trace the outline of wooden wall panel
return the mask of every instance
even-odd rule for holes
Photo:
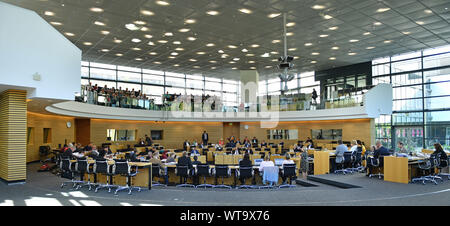
[[[284,141],[286,145],[292,145],[299,140],[305,141],[307,138],[311,136],[311,129],[343,129],[343,141],[360,140],[366,143],[366,148],[373,141],[372,136],[375,129],[372,124],[373,119],[356,119],[352,120],[344,120],[322,121],[288,122],[279,122],[275,129],[298,129],[298,140],[267,140],[267,128],[261,128],[259,122],[241,122],[240,127],[240,131],[241,139],[246,136],[250,139],[255,136],[260,141],[264,140],[268,143],[270,142],[277,143]],[[244,129],[246,124],[249,129]]]
[[[90,119],[75,119],[76,140],[77,143],[81,143],[84,146],[89,144],[90,142]]]
[[[31,162],[40,160],[39,151],[39,147],[43,145],[49,145],[53,148],[58,148],[59,144],[63,145],[67,142],[68,143],[75,142],[75,119],[72,117],[59,116],[39,114],[30,112],[28,112],[27,117],[28,118],[27,127],[33,127],[34,133],[30,142],[27,146],[27,162]],[[44,128],[52,128],[51,137],[51,143],[43,143],[43,132]],[[71,122],[72,126],[71,128],[67,128],[67,122]]]
[[[226,122],[224,122],[223,125],[223,137],[225,143],[226,141],[226,139],[232,136],[234,136],[237,138],[241,137],[240,136],[240,123],[238,122],[233,122],[231,126],[230,123]]]
[[[128,130],[137,130],[136,139],[143,138],[146,134],[150,136],[150,130],[163,130],[163,140],[153,141],[162,145],[167,148],[173,149],[178,148],[182,148],[182,144],[184,140],[201,142],[201,135],[205,130],[209,135],[209,141],[216,144],[223,134],[223,127],[222,122],[158,122],[136,121],[110,120],[91,119],[91,142],[97,145],[108,142],[107,139],[107,129]],[[130,144],[134,145],[138,141],[132,141],[130,142],[115,142],[113,143]]]
[[[26,98],[26,91],[18,90],[7,90],[0,94],[0,178],[1,178],[8,182],[23,181],[26,179],[26,130],[27,118],[26,113],[27,109]]]

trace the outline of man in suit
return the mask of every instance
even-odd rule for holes
[[[185,151],[183,151],[182,155],[183,156],[178,159],[178,165],[183,166],[188,166],[188,169],[190,169],[192,173],[192,163],[190,157],[187,156],[187,152]]]
[[[188,141],[186,139],[184,143],[183,141],[183,147],[184,151],[187,151],[187,149],[190,145]]]
[[[149,137],[147,136],[149,135],[145,135],[145,141],[147,146],[151,146],[153,143],[152,139]]]
[[[242,167],[252,167],[252,162],[249,157],[249,154],[246,153],[244,156],[244,158],[239,162],[239,166]],[[243,178],[241,178],[240,181],[241,181],[241,185],[244,185],[245,183],[245,182]]]
[[[376,144],[376,148],[377,148],[374,152],[374,158],[384,157],[385,156],[389,156],[390,154],[389,150],[382,145],[381,141],[377,141]]]
[[[207,134],[205,130],[202,135],[202,140],[204,145],[208,145],[208,141],[209,139],[208,132]]]
[[[252,144],[257,144],[258,142],[257,138],[255,137],[253,137],[252,142]]]

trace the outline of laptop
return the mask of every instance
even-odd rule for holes
[[[278,166],[282,166],[284,159],[275,159],[275,165]]]
[[[264,159],[259,158],[261,159],[254,159],[254,164],[255,166],[259,166],[263,160]]]

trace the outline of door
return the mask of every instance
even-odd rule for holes
[[[240,138],[240,122],[224,122],[223,125],[223,139],[226,144],[227,137],[228,138],[232,136],[233,136],[237,139],[238,138]]]

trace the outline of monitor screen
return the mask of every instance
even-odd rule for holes
[[[281,166],[284,160],[285,159],[275,159],[275,165],[277,166]]]
[[[263,160],[264,159],[254,159],[254,164],[255,166],[259,166],[260,164]]]

